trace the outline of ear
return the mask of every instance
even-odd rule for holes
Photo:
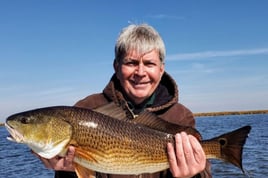
[[[114,59],[113,65],[114,71],[115,74],[117,78],[119,78],[120,70],[120,63],[119,65],[118,60]]]
[[[119,65],[116,59],[114,59],[113,63],[113,67],[116,74],[118,70],[118,65]]]
[[[160,72],[162,78],[163,73],[164,75],[165,69],[165,63],[163,61],[160,67]]]

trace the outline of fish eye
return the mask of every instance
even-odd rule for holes
[[[224,138],[220,138],[219,141],[220,145],[225,146],[227,144],[227,140]]]
[[[27,117],[21,117],[21,119],[20,117],[21,123],[25,124],[29,123],[29,118]]]

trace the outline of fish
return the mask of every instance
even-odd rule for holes
[[[10,135],[7,139],[19,143],[25,144],[34,152],[44,158],[50,159],[58,155],[63,156],[66,154],[69,145],[75,146],[74,167],[79,178],[90,177],[94,177],[94,172],[98,172],[110,174],[135,175],[158,172],[169,168],[167,149],[167,143],[175,143],[174,137],[176,133],[185,132],[194,136],[199,140],[207,159],[219,159],[232,164],[240,169],[244,172],[242,165],[242,156],[243,148],[252,126],[248,125],[207,140],[203,140],[201,135],[195,128],[187,126],[182,126],[165,121],[154,114],[150,112],[145,111],[132,119],[128,119],[122,108],[114,104],[108,104],[104,106],[96,109],[89,109],[72,106],[53,106],[35,109],[14,114],[10,116],[6,119],[5,126]]]

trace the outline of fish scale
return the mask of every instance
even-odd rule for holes
[[[183,131],[194,136],[199,140],[204,151],[208,159],[214,158],[223,160],[233,164],[238,167],[243,171],[242,162],[242,150],[251,127],[246,126],[211,139],[207,140],[201,140],[201,136],[199,132],[191,127],[181,126],[169,123],[159,118],[154,114],[146,112],[142,113],[137,117],[131,120],[127,120],[121,117],[121,113],[117,116],[117,106],[105,106],[105,109],[100,108],[93,110],[67,106],[56,106],[52,107],[42,108],[19,113],[8,117],[6,121],[6,127],[11,135],[10,139],[28,145],[33,151],[42,156],[48,158],[65,153],[69,145],[73,145],[76,149],[74,160],[78,176],[83,174],[80,173],[87,170],[111,174],[134,174],[153,173],[169,168],[167,153],[167,142],[174,144],[174,134]],[[33,147],[30,143],[37,142],[47,147]],[[38,133],[44,133],[37,137]],[[115,113],[110,116],[109,113]],[[112,112],[109,112],[110,108]]]
[[[102,164],[112,168],[116,170],[122,169],[122,162],[126,168],[134,167],[132,165],[140,165],[137,163],[150,164],[156,162],[163,163],[167,166],[161,169],[165,169],[168,167],[167,162],[166,150],[167,138],[168,134],[147,128],[142,126],[134,127],[127,122],[117,121],[113,121],[101,114],[92,112],[85,118],[90,118],[88,122],[93,122],[98,126],[94,128],[89,128],[83,125],[77,125],[77,119],[79,122],[80,117],[76,115],[75,122],[72,124],[75,129],[80,131],[77,135],[74,132],[73,139],[76,139],[77,145],[80,145],[81,149],[87,151],[90,147],[92,153],[92,149],[95,149],[94,154],[95,152],[94,158],[99,161],[95,164]],[[91,140],[101,140],[101,142],[99,141],[96,142]],[[128,174],[128,172],[121,172],[124,174]],[[80,139],[83,138],[91,138],[93,139]],[[90,135],[88,129],[90,129]]]

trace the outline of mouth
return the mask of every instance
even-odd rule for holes
[[[19,143],[22,143],[23,141],[23,135],[13,128],[6,123],[5,122],[5,126],[6,128],[10,134],[7,138],[7,140]]]
[[[136,80],[133,81],[132,79],[131,83],[135,86],[144,86],[150,84],[150,81],[144,82],[134,81]]]

